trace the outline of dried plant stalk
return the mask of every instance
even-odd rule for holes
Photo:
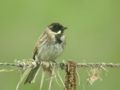
[[[65,90],[76,90],[76,63],[72,61],[68,61],[68,63],[66,65],[66,70],[65,68],[66,73],[65,80]]]

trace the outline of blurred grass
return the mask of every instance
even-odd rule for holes
[[[70,60],[75,60],[81,62],[108,62],[119,63],[120,59],[120,23],[120,1],[118,0],[82,0],[71,0],[67,1],[63,0],[55,1],[57,0],[19,0],[1,0],[0,3],[0,62],[13,62],[14,59],[31,58],[32,56],[32,51],[35,43],[38,37],[45,27],[52,22],[56,22],[56,21],[61,23],[69,28],[66,32],[67,40],[67,45],[65,51],[61,57],[58,59],[61,60],[65,59]],[[103,81],[101,83],[100,81],[96,82],[93,86],[89,86],[86,82],[87,73],[85,73],[81,71],[81,84],[78,88],[78,90],[113,90],[113,89],[118,90],[120,89],[119,83],[120,83],[119,77],[120,73],[119,70],[115,69],[110,69],[106,76],[103,77]],[[15,90],[15,87],[19,79],[19,73],[15,72],[10,72],[12,73],[0,73],[0,89],[3,90]],[[38,82],[32,85],[26,85],[22,87],[22,90],[38,90],[39,85]],[[59,87],[54,83],[52,90],[56,90],[56,88],[59,90],[63,90],[63,87]],[[45,87],[44,85],[44,90],[46,90],[47,84]]]

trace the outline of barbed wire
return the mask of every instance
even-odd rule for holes
[[[79,68],[103,68],[101,67],[108,68],[120,68],[120,63],[84,63],[76,62],[76,67]],[[15,62],[11,63],[6,63],[8,62],[4,63],[0,62],[0,68],[3,67],[16,67],[21,68],[30,67],[34,67],[35,63],[35,61],[31,59],[24,59],[22,60],[16,60]],[[63,69],[64,69],[66,64],[66,62],[58,62],[57,64],[57,62],[53,64],[57,65],[55,66],[60,68]],[[44,63],[49,64],[49,62],[42,61],[39,63],[44,64],[46,64]]]
[[[37,62],[33,60],[34,59],[24,59],[22,60],[16,60],[16,61],[12,63],[9,63],[5,62],[7,63],[0,62],[0,72],[3,72],[14,71],[13,69],[9,69],[9,67],[14,68],[15,68],[15,71],[17,67],[20,70],[27,70],[27,69],[36,67],[36,64],[39,63],[42,67],[43,65],[46,66],[48,68],[54,66],[52,67],[59,68],[65,71],[65,80],[63,81],[58,71],[57,70],[57,74],[53,69],[52,74],[58,75],[59,79],[62,83],[64,87],[64,90],[76,90],[77,80],[76,78],[78,78],[79,81],[79,75],[76,69],[81,68],[86,68],[90,69],[88,81],[91,85],[97,80],[101,79],[100,75],[99,70],[106,70],[106,68],[120,68],[120,63],[115,63],[117,64],[113,63],[87,63],[73,62],[76,60],[71,61],[61,62],[43,61],[41,61]],[[22,76],[16,87],[16,90],[19,90],[19,87],[23,81],[23,80],[25,76],[23,73],[23,78]],[[42,90],[43,83],[44,79],[45,75],[44,77],[44,71],[41,77],[42,77],[41,79],[40,90]],[[52,80],[53,82],[53,77],[50,77],[50,81],[48,90],[51,90]],[[57,83],[59,84],[56,78],[55,76],[55,78]]]

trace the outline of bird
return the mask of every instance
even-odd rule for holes
[[[33,53],[33,60],[37,62],[44,61],[49,62],[49,61],[53,62],[57,62],[55,61],[57,57],[61,55],[64,50],[66,43],[66,38],[64,34],[64,31],[68,28],[66,27],[61,24],[57,22],[54,22],[52,23],[45,28],[45,29],[39,38],[36,44],[35,43],[35,47]],[[34,79],[39,68],[40,68],[40,64],[38,63],[36,63],[36,67],[32,68],[27,77],[24,83],[24,84],[28,83],[32,83],[32,82]],[[47,68],[43,67],[44,70],[49,72],[51,71]]]

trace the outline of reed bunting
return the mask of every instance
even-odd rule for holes
[[[65,41],[66,41],[65,39],[64,30],[68,28],[66,27],[65,27],[59,23],[53,23],[49,25],[44,31],[38,40],[35,46],[33,54],[33,59],[37,62],[44,61],[48,61],[48,62],[50,61],[55,62],[55,59],[63,52],[65,45]],[[39,63],[35,63],[37,64],[36,67],[32,68],[27,77],[24,83],[31,83],[35,77],[37,72],[40,67],[40,64]]]

